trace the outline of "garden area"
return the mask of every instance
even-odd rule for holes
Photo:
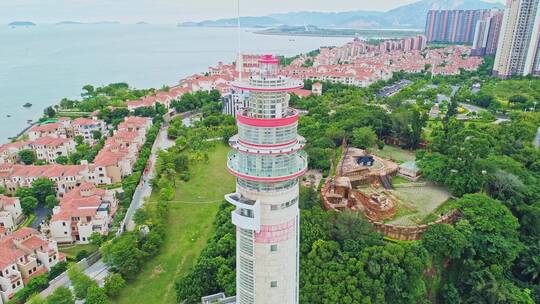
[[[392,160],[398,163],[403,163],[407,161],[414,161],[416,157],[415,156],[415,151],[403,149],[399,147],[390,145],[385,145],[383,149],[374,148],[369,151],[379,157],[386,159]]]
[[[390,190],[391,194],[398,200],[395,200],[398,209],[397,216],[386,222],[388,224],[403,225],[407,226],[421,224],[426,217],[431,214],[442,205],[449,201],[450,197],[450,193],[443,187],[432,185],[430,184],[414,186],[409,186],[406,184],[400,184],[394,189]]]
[[[176,303],[176,296],[174,286],[175,278],[186,273],[192,268],[209,238],[214,233],[213,221],[225,194],[234,191],[234,177],[228,173],[225,164],[228,147],[220,143],[209,151],[208,162],[195,164],[190,167],[191,177],[186,183],[177,179],[175,189],[174,200],[169,202],[169,211],[166,223],[167,234],[159,253],[144,266],[135,280],[124,288],[113,303],[154,303],[158,298],[160,303]],[[153,193],[150,201],[157,199],[157,194]],[[155,206],[155,202],[150,202],[151,206]]]

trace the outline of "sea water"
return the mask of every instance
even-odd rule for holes
[[[202,73],[219,61],[227,63],[235,60],[238,47],[237,38],[237,30],[233,28],[178,27],[174,25],[122,25],[118,24],[98,25],[77,25],[45,25],[11,28],[5,25],[0,26],[0,143],[4,143],[28,126],[27,120],[37,120],[42,114],[45,107],[56,104],[63,98],[79,98],[82,86],[89,84],[96,86],[117,82],[126,82],[137,88],[159,88],[165,85],[176,85],[180,79],[195,73]],[[289,56],[315,49],[321,46],[339,45],[349,42],[352,38],[324,37],[295,37],[262,35],[253,33],[251,29],[242,29],[241,34],[241,50],[245,53],[269,53]],[[27,102],[34,106],[28,108],[22,107]]]

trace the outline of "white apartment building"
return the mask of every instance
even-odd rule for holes
[[[110,225],[118,207],[114,191],[96,188],[92,183],[84,183],[79,186],[68,193],[61,199],[60,204],[53,209],[53,214],[48,227],[51,238],[59,243],[76,243],[85,244],[89,243],[91,235],[95,232],[104,235],[108,233]]]
[[[48,136],[44,136],[37,139],[30,143],[31,148],[35,153],[37,159],[45,161],[49,163],[56,163],[56,159],[60,156],[68,156],[76,150],[76,144],[74,140],[69,138],[56,138]]]
[[[97,132],[102,133],[100,134],[105,135],[107,128],[105,122],[101,120],[85,118],[77,118],[70,123],[73,129],[73,136],[82,136],[85,143],[93,144],[97,141],[94,137],[94,133]]]
[[[65,259],[58,251],[57,242],[44,238],[37,230],[26,227],[15,232],[6,234],[0,238],[0,303],[7,303],[17,291],[21,290],[31,277],[40,275],[48,271],[60,261]]]
[[[23,214],[19,199],[14,197],[10,197],[2,195],[0,195],[0,227],[4,227],[8,231],[12,231],[21,219]]]

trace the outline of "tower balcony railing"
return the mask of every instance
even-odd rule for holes
[[[257,231],[260,231],[261,222],[260,217],[261,214],[260,209],[260,202],[257,200],[251,200],[242,196],[241,194],[237,193],[226,194],[225,197],[226,201],[236,206],[235,210],[231,212],[232,220],[233,224],[240,228]]]
[[[241,140],[238,134],[233,136],[229,139],[229,143],[230,147],[238,151],[253,154],[263,155],[267,155],[288,154],[296,152],[304,148],[306,142],[305,138],[301,136],[297,136],[295,140],[281,144],[252,144]]]
[[[291,79],[285,77],[265,78],[255,76],[246,81],[238,81],[231,83],[232,87],[237,89],[251,91],[270,92],[287,91],[285,92],[291,91],[302,88],[304,84],[300,81]]]
[[[268,117],[261,117],[256,115],[252,113],[247,109],[243,109],[238,112],[236,117],[237,123],[249,126],[263,128],[271,128],[288,126],[297,123],[299,119],[299,112],[294,109],[290,108],[285,111],[282,117],[276,117],[272,118]]]
[[[235,176],[249,180],[265,182],[272,182],[283,181],[299,177],[307,171],[308,159],[307,154],[302,150],[291,156],[295,158],[292,164],[286,167],[275,167],[271,166],[266,168],[258,168],[255,166],[249,166],[242,164],[239,160],[239,151],[230,151],[228,154],[228,160],[227,165],[230,172]]]

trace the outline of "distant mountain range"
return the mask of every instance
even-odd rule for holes
[[[275,27],[284,25],[293,26],[311,25],[319,27],[352,28],[398,28],[419,29],[424,28],[427,12],[432,9],[460,9],[464,10],[475,9],[487,9],[496,8],[503,9],[505,6],[500,3],[491,3],[480,0],[422,0],[417,2],[395,8],[386,12],[372,11],[353,11],[333,13],[319,12],[296,12],[255,17],[251,16],[245,17],[241,17],[241,23],[243,27]],[[229,19],[209,20],[198,22],[186,22],[178,25],[182,26],[228,27],[234,27],[238,23],[236,18]]]

